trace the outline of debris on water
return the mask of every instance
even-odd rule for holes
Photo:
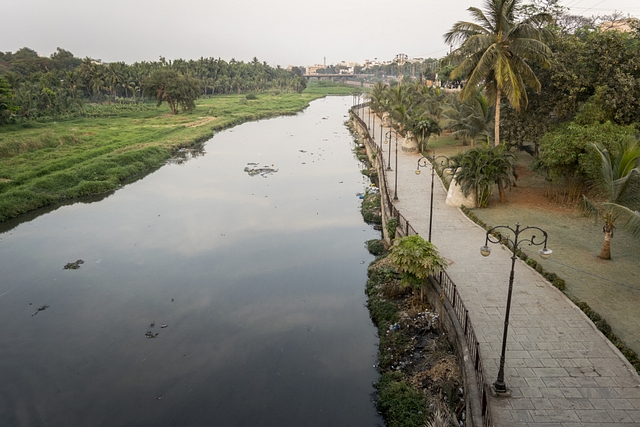
[[[155,335],[152,331],[148,330],[145,334],[145,337],[149,339],[152,338],[156,338],[158,335],[158,333],[155,333]]]
[[[174,302],[174,299],[172,297],[171,302]]]
[[[77,260],[77,261],[69,263],[67,263],[64,267],[65,270],[72,269],[74,270],[80,268],[80,265],[85,263],[84,262],[84,261],[80,259]]]
[[[299,152],[303,153],[307,153],[306,152],[305,150],[299,150]]]
[[[274,173],[278,171],[278,169],[269,166],[257,167],[256,164],[248,163],[249,166],[245,167],[244,170],[246,172],[251,176],[260,175],[264,177],[266,177],[266,175]],[[273,162],[272,165],[273,167]]]
[[[40,307],[39,307],[35,313],[31,315],[33,316],[37,315],[40,312],[45,310],[50,307],[48,305],[44,305]]]
[[[162,328],[163,329],[168,327],[168,325],[166,324],[161,324],[160,328]]]
[[[164,397],[164,395],[161,395],[156,398],[158,400],[162,400]]]
[[[155,321],[154,321],[150,323],[149,327],[152,328],[155,326]]]

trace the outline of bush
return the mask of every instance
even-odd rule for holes
[[[413,389],[404,381],[401,373],[397,372],[387,372],[382,374],[380,380],[375,386],[378,392],[378,399],[377,404],[379,412],[384,416],[386,423],[389,427],[409,427],[413,426],[420,427],[424,426],[429,420],[428,406],[425,395],[419,391]]]
[[[251,94],[247,94],[246,97],[247,100],[257,100],[258,98],[256,94],[250,93]]]
[[[381,240],[375,239],[371,239],[373,240],[368,240],[366,243],[367,249],[372,255],[377,256],[384,254],[386,250],[384,242]]]
[[[397,228],[399,223],[397,218],[389,218],[387,221],[386,226],[387,232],[390,239],[394,239],[395,237]]]
[[[562,291],[564,291],[566,287],[566,283],[563,279],[557,278],[553,280],[552,284],[557,288]]]

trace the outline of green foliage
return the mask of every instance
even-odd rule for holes
[[[379,382],[375,384],[377,390],[378,396],[377,406],[379,411],[385,419],[387,427],[423,427],[429,420],[430,415],[427,410],[427,403],[425,395],[421,392],[410,387],[403,379],[403,375],[398,372],[386,372],[381,375]]]
[[[451,162],[455,172],[455,178],[460,185],[465,198],[475,192],[477,207],[486,207],[493,191],[493,187],[497,183],[501,192],[501,201],[503,201],[503,189],[510,185],[516,177],[514,157],[510,152],[506,151],[504,146],[499,146],[492,149],[477,147],[451,157]]]
[[[371,254],[375,256],[379,256],[385,253],[386,252],[386,248],[384,242],[384,241],[377,239],[371,239],[373,240],[368,240],[366,243],[367,249]]]
[[[576,176],[587,181],[595,181],[599,179],[601,166],[599,156],[591,147],[595,144],[599,144],[609,150],[615,147],[621,141],[635,140],[635,129],[630,126],[617,125],[611,122],[606,122],[582,126],[575,123],[569,123],[561,126],[555,131],[547,133],[542,139],[541,144],[540,165],[550,173],[551,177],[567,177]]]
[[[253,93],[251,93],[246,95],[246,100],[254,100],[258,99],[257,95]]]
[[[397,230],[399,223],[397,218],[392,217],[388,219],[386,223],[386,227],[389,238],[393,240],[395,238]]]
[[[540,92],[541,84],[529,64],[540,64],[548,67],[551,50],[544,42],[549,36],[547,31],[541,28],[551,21],[551,17],[544,13],[535,15],[519,20],[519,10],[521,6],[521,0],[494,0],[485,2],[485,11],[475,7],[469,8],[476,22],[458,21],[445,36],[445,40],[448,44],[460,46],[445,60],[445,64],[460,63],[451,73],[451,78],[462,78],[468,80],[461,91],[461,99],[465,100],[475,95],[478,86],[482,85],[496,106],[495,113],[495,144],[499,146],[500,103],[503,96],[517,112],[522,104],[526,105],[528,100],[526,86]]]
[[[379,192],[372,192],[367,190],[364,195],[364,197],[361,206],[361,211],[363,218],[367,223],[374,224],[382,224],[381,209],[381,198]]]
[[[446,261],[440,256],[436,247],[431,243],[425,240],[419,235],[407,236],[395,240],[389,257],[392,263],[403,275],[401,281],[401,286],[418,289],[427,277],[440,271],[447,267]]]
[[[168,104],[173,114],[177,114],[179,106],[183,111],[192,111],[195,107],[195,101],[199,96],[199,84],[197,80],[182,74],[175,70],[167,68],[162,68],[155,71],[147,78],[143,82],[146,91],[156,97],[158,107],[164,102]]]

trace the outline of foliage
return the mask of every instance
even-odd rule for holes
[[[425,395],[421,392],[410,387],[403,379],[403,375],[398,372],[386,372],[381,375],[380,380],[375,384],[378,395],[378,411],[384,416],[386,423],[389,427],[422,427],[429,421],[429,414],[427,410],[427,403]]]
[[[481,137],[487,142],[491,141],[493,134],[493,128],[494,121],[493,114],[494,110],[484,92],[479,90],[475,95],[463,102],[455,98],[443,109],[442,115],[444,119],[443,124],[443,128],[453,131],[454,136],[463,138],[463,145],[466,145],[466,138],[469,137],[471,141],[471,146],[474,147],[476,138]]]
[[[156,98],[158,108],[164,101],[168,104],[173,114],[177,114],[179,106],[183,111],[192,111],[195,107],[195,101],[199,95],[199,85],[197,80],[181,74],[175,70],[167,68],[163,68],[155,71],[147,78],[143,82],[147,92],[153,94]]]
[[[368,190],[364,193],[364,197],[361,206],[361,211],[363,218],[367,223],[374,224],[382,224],[381,209],[381,198],[379,192],[372,192]]]
[[[386,225],[387,232],[390,239],[394,239],[396,234],[397,228],[399,224],[398,218],[392,217],[387,220]]]
[[[383,240],[377,239],[367,240],[366,245],[367,249],[371,254],[375,256],[379,256],[385,253],[386,252],[386,248]]]
[[[610,246],[610,241],[618,224],[635,236],[640,236],[640,144],[636,141],[626,141],[620,142],[613,153],[600,145],[592,145],[600,158],[600,179],[598,183],[602,198],[596,201],[584,196],[582,208],[588,215],[604,221],[603,230],[605,236],[601,252],[599,256],[603,259],[610,259],[611,255]]]
[[[10,122],[13,115],[17,109],[13,104],[13,100],[14,96],[8,83],[0,74],[0,125]]]
[[[403,275],[400,284],[405,287],[410,287],[418,290],[427,277],[440,271],[447,267],[446,261],[440,256],[436,247],[431,243],[425,240],[419,235],[407,236],[395,240],[389,257],[392,263]]]
[[[493,191],[493,187],[497,182],[502,202],[506,201],[503,194],[504,188],[508,187],[517,176],[515,170],[514,156],[502,146],[490,148],[477,147],[451,157],[451,164],[454,171],[454,176],[460,186],[465,197],[475,193],[477,207],[486,207]]]
[[[635,129],[630,126],[621,126],[611,122],[582,125],[573,122],[562,125],[555,130],[546,134],[541,141],[541,151],[538,165],[549,173],[551,178],[576,176],[586,181],[597,181],[600,174],[600,158],[591,147],[595,144],[601,145],[609,150],[615,147],[619,141],[630,141],[634,140]]]
[[[0,54],[0,73],[9,84],[14,96],[14,104],[17,108],[15,116],[18,121],[41,119],[59,119],[63,117],[83,117],[83,106],[89,102],[135,102],[145,97],[145,92],[154,96],[144,84],[154,72],[169,69],[196,81],[193,89],[197,92],[197,97],[232,93],[277,91],[302,93],[306,86],[306,81],[298,67],[286,70],[279,67],[273,68],[255,58],[247,63],[233,59],[228,62],[221,59],[203,58],[188,61],[180,59],[169,61],[162,57],[156,62],[139,62],[129,65],[122,62],[103,64],[100,60],[75,58],[72,53],[60,48],[49,58],[40,56],[31,49],[23,48],[14,53],[8,52]],[[180,93],[192,87],[180,87]],[[183,78],[178,83],[186,83]],[[188,101],[185,106],[190,107]]]
[[[530,87],[539,92],[541,85],[533,70],[529,64],[538,63],[547,66],[552,51],[544,42],[549,33],[540,26],[550,22],[551,16],[545,13],[536,14],[519,20],[518,13],[521,0],[485,0],[485,12],[472,6],[468,9],[477,23],[458,21],[445,36],[445,41],[450,44],[461,42],[460,46],[450,55],[448,62],[459,61],[459,65],[451,73],[451,78],[462,77],[468,79],[461,93],[461,99],[465,100],[474,95],[477,87],[482,85],[495,106],[495,144],[500,145],[500,104],[503,95],[514,109],[519,112],[521,104],[527,105],[526,86]]]

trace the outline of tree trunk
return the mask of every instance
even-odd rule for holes
[[[608,260],[611,258],[610,246],[610,242],[612,235],[611,231],[605,224],[605,234],[603,243],[599,257],[599,258],[603,259]]]
[[[496,98],[495,119],[495,129],[494,133],[495,133],[494,143],[491,147],[499,146],[500,144],[500,106],[501,94],[501,90],[500,86],[497,86]]]
[[[504,187],[502,181],[498,180],[497,183],[499,192],[500,200],[501,203],[506,203],[507,201]]]
[[[475,138],[473,137],[469,138],[471,139],[471,147],[474,148],[475,146]]]

